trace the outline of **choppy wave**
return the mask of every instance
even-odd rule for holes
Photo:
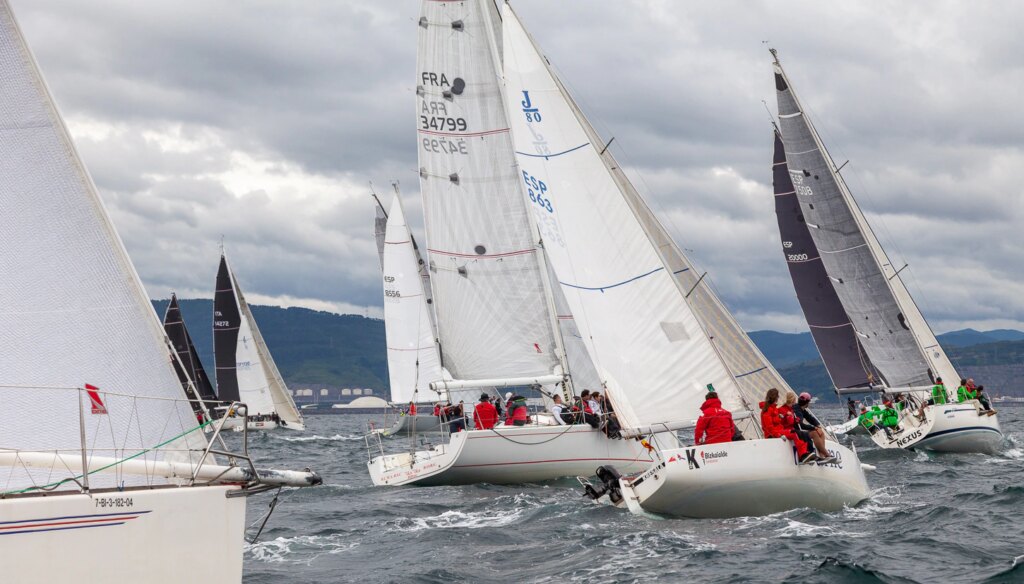
[[[288,563],[309,564],[321,556],[341,553],[349,551],[359,546],[359,541],[352,541],[349,535],[339,533],[327,535],[303,535],[291,537],[282,537],[245,545],[245,553],[258,561],[270,563]]]
[[[359,434],[352,434],[346,435],[336,434],[332,436],[309,435],[311,436],[297,436],[275,435],[274,439],[290,442],[309,442],[316,441],[337,442],[364,441],[364,436]]]

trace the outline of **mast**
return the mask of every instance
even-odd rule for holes
[[[878,241],[801,104],[775,52],[772,48],[780,121],[791,176],[812,237],[822,254],[822,260],[845,310],[854,324],[861,344],[885,382],[889,387],[906,387],[927,385],[938,375],[946,379],[959,379],[956,372]]]

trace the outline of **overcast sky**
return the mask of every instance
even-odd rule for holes
[[[789,76],[838,163],[851,159],[843,173],[897,266],[909,262],[907,281],[934,329],[1024,327],[1024,188],[1024,109],[1020,105],[1024,80],[1024,4],[1013,2],[872,2],[518,0],[514,5],[592,121],[606,138],[677,240],[710,276],[725,301],[748,329],[806,330],[780,250],[772,202],[770,124],[762,100],[776,110],[767,40],[778,49]],[[379,315],[382,303],[368,183],[387,193],[391,179],[401,181],[410,221],[422,234],[417,176],[414,87],[419,1],[123,0],[11,0],[26,35],[151,297],[211,297],[222,235],[249,301]]]

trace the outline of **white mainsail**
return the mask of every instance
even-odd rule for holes
[[[776,56],[773,65],[775,70],[780,123],[787,158],[799,201],[814,241],[820,251],[823,264],[871,362],[891,387],[921,386],[931,383],[933,375],[942,377],[948,386],[958,382],[959,376],[915,303],[856,202],[801,104]]]
[[[440,356],[434,334],[423,280],[420,276],[420,263],[405,216],[400,196],[396,193],[388,214],[384,244],[383,263],[384,314],[391,399],[394,404],[435,401],[440,395],[429,388],[430,383],[442,379]]]
[[[79,389],[86,383],[98,386],[102,409],[84,403],[84,445],[89,455],[122,458],[162,444],[138,460],[187,461],[191,455],[185,449],[202,449],[207,443],[187,402],[180,381],[171,365],[176,357],[124,247],[81,160],[7,2],[0,0],[0,156],[0,289],[0,394],[5,402],[0,412],[0,447],[28,451],[76,451],[83,445],[79,421]],[[17,466],[0,469],[0,488],[7,492],[66,477],[63,469],[31,470]],[[89,477],[93,488],[154,483],[151,477],[116,473]],[[74,482],[59,488],[79,488]]]
[[[424,2],[419,26],[417,105],[419,162],[435,313],[444,367],[457,379],[517,378],[565,373],[551,303],[546,293],[541,256],[521,194],[503,101],[494,42],[497,12],[491,0],[474,0],[463,2]]]
[[[535,212],[547,252],[591,356],[625,427],[640,429],[694,421],[709,385],[714,387],[729,409],[749,409],[768,387],[788,388],[755,348],[711,290],[693,274],[692,267],[614,163],[595,132],[559,82],[507,3],[504,12],[504,49],[506,92],[521,179]]]

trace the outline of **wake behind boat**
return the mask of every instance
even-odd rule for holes
[[[791,442],[783,438],[767,438],[755,420],[757,404],[773,388],[788,390],[787,384],[770,365],[658,221],[566,90],[508,4],[504,3],[503,24],[505,90],[519,169],[551,263],[603,385],[627,437],[648,436],[655,448],[656,459],[645,471],[632,475],[613,467],[596,471],[605,484],[599,491],[589,484],[586,492],[595,498],[608,494],[614,502],[638,511],[690,517],[726,517],[770,513],[802,506],[830,510],[858,503],[868,496],[868,487],[856,452],[832,441],[821,446],[828,451],[822,465],[799,464]],[[712,400],[735,413],[735,424],[718,443],[681,448],[671,432],[694,427],[694,421]],[[762,419],[773,420],[773,405],[762,411]],[[732,441],[736,431],[742,432],[743,441]],[[803,463],[814,459],[809,453],[803,453]]]
[[[775,137],[774,177],[777,213],[784,250],[800,303],[821,356],[839,395],[864,392],[882,395],[882,407],[862,413],[860,423],[881,448],[919,448],[945,452],[994,452],[1003,444],[1003,436],[995,413],[969,380],[962,380],[904,285],[900,272],[888,258],[800,103],[777,56],[772,49],[780,128]],[[962,385],[953,394],[952,384]]]

